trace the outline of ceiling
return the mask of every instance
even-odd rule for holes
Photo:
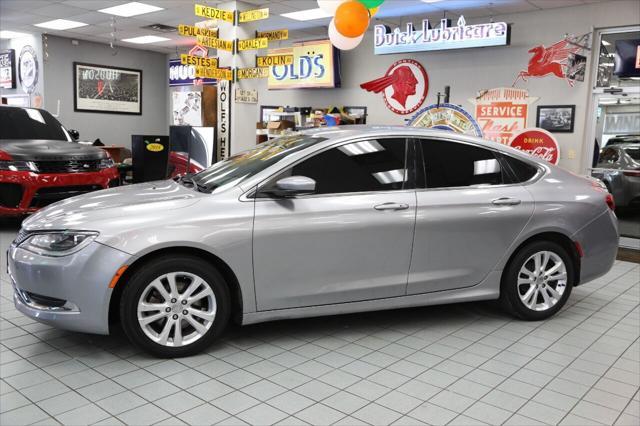
[[[127,3],[129,0],[0,0],[0,29],[20,32],[39,33],[43,30],[32,25],[54,19],[66,19],[83,22],[88,26],[64,31],[49,31],[47,33],[82,40],[109,43],[112,39],[112,15],[101,13],[96,10]],[[432,3],[426,3],[420,0],[387,0],[380,8],[375,20],[395,24],[408,17],[418,20],[425,17],[439,19],[445,11],[448,17],[456,17],[462,14],[468,18],[485,17],[563,7],[582,5],[606,0],[443,0]],[[164,8],[163,10],[129,18],[115,17],[115,44],[125,46],[168,53],[193,44],[193,40],[174,33],[157,33],[140,27],[158,23],[173,26],[180,24],[192,24],[201,18],[194,16],[194,2],[215,6],[224,2],[220,0],[140,0],[141,2]],[[316,0],[243,0],[246,4],[270,8],[270,18],[261,23],[260,30],[289,28],[291,39],[326,37],[329,18],[303,22],[281,17],[279,14],[318,7]],[[143,45],[130,44],[119,40],[146,35],[158,35],[172,39],[165,42]]]

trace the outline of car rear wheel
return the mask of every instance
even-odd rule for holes
[[[120,311],[123,328],[130,340],[142,349],[160,357],[178,357],[192,355],[199,352],[211,344],[224,330],[229,318],[229,299],[228,288],[224,279],[215,269],[201,259],[185,256],[172,256],[154,259],[135,272],[127,283],[122,296]]]
[[[566,302],[572,290],[575,276],[575,269],[571,257],[561,245],[550,241],[537,241],[523,247],[514,257],[504,272],[501,287],[501,300],[504,307],[515,316],[525,320],[543,320],[557,313]]]

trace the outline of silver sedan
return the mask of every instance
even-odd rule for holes
[[[618,242],[617,223],[610,193],[594,180],[580,177],[502,145],[448,132],[398,127],[347,127],[285,136],[220,162],[202,172],[177,179],[104,190],[58,202],[27,219],[9,252],[9,274],[15,288],[15,304],[21,312],[39,321],[81,332],[107,334],[118,321],[134,344],[158,356],[184,356],[200,351],[221,335],[230,318],[244,325],[271,320],[459,302],[498,299],[510,313],[525,320],[542,320],[561,310],[574,287],[607,273],[615,260]]]

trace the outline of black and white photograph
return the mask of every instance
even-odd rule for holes
[[[566,73],[567,77],[571,80],[583,82],[584,81],[586,69],[586,64],[587,60],[586,56],[574,53],[569,55],[568,62],[568,67]]]
[[[142,111],[142,70],[122,68],[74,62],[74,110],[78,111],[141,115]]]
[[[574,129],[575,105],[543,105],[537,107],[537,111],[536,126],[553,133],[572,133]]]

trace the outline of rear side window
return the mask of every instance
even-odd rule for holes
[[[526,182],[533,178],[539,170],[536,167],[532,165],[508,155],[503,154],[502,156],[505,163],[510,169],[512,173],[513,179],[513,183],[519,183]]]
[[[602,150],[599,161],[601,163],[613,163],[619,160],[619,156],[617,152],[616,149],[610,148],[606,148]]]
[[[625,152],[634,160],[636,161],[640,161],[640,147],[628,147],[630,148],[625,148]]]
[[[418,144],[422,152],[424,161],[424,176],[427,188],[442,188],[463,187],[483,185],[496,185],[509,183],[509,177],[503,169],[498,159],[491,150],[471,145],[450,141],[423,139],[417,139]]]

